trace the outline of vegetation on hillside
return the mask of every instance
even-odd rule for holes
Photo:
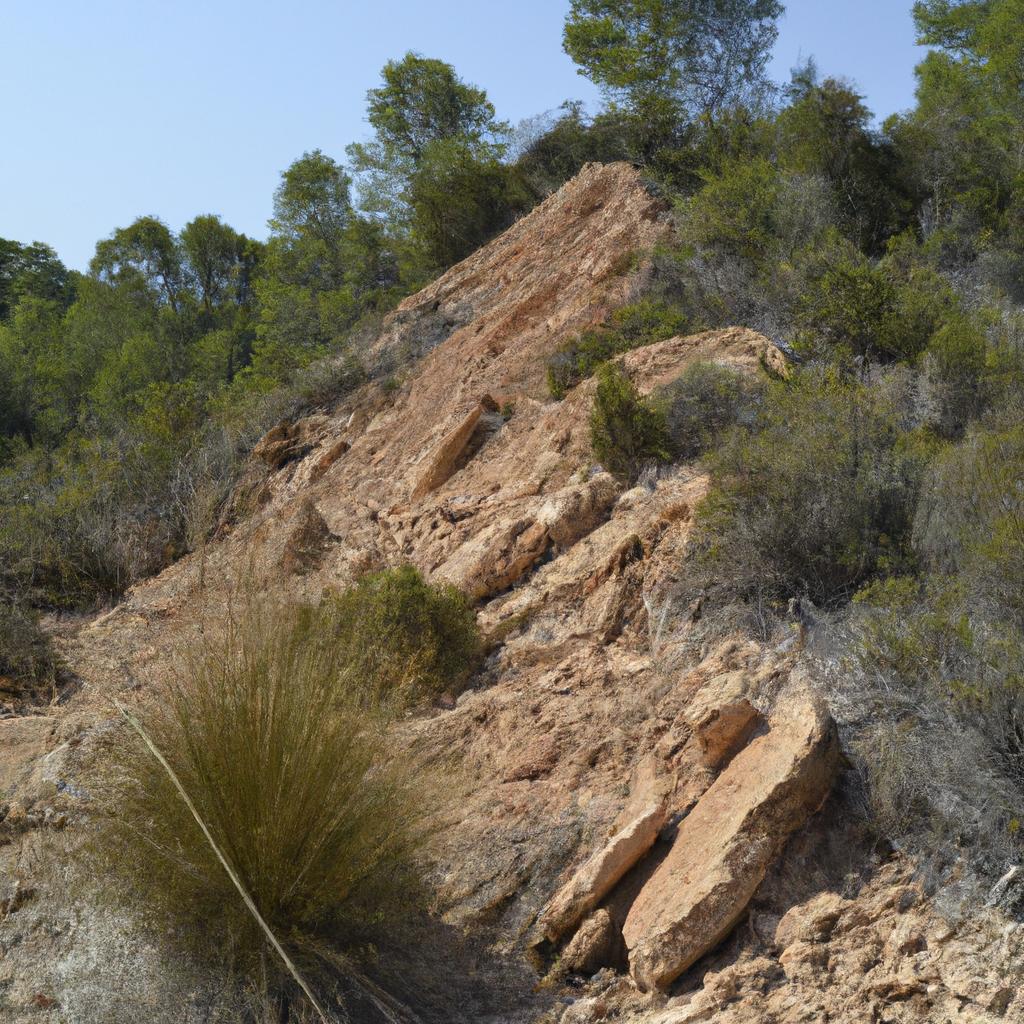
[[[480,643],[473,615],[457,591],[429,586],[411,567],[371,576],[355,587],[314,607],[272,608],[249,602],[196,648],[183,652],[176,676],[142,712],[139,733],[126,726],[110,736],[93,772],[98,830],[92,853],[110,897],[132,910],[173,953],[198,944],[200,954],[227,958],[242,977],[264,977],[271,1002],[287,1001],[295,986],[280,960],[268,958],[265,936],[218,857],[218,850],[268,926],[311,980],[345,974],[373,943],[397,935],[422,906],[422,848],[435,799],[427,773],[391,738],[387,727],[413,696],[457,690],[473,667]],[[170,774],[147,747],[143,734],[164,757],[210,835],[205,835]]]
[[[282,175],[266,242],[247,238],[207,213],[176,231],[148,215],[100,240],[87,273],[69,272],[48,246],[0,240],[0,594],[20,597],[0,605],[0,674],[42,685],[57,669],[29,608],[92,608],[205,541],[251,444],[275,419],[334,399],[366,378],[366,338],[394,302],[492,237],[591,161],[631,160],[674,209],[676,240],[651,256],[647,294],[557,351],[547,369],[554,402],[596,376],[591,426],[595,461],[630,483],[647,469],[700,458],[712,481],[680,577],[681,605],[776,642],[786,639],[788,602],[814,604],[828,624],[850,743],[878,829],[888,838],[941,859],[970,851],[981,869],[996,871],[1024,851],[1024,514],[1021,507],[1024,441],[1024,0],[919,0],[912,8],[924,56],[914,107],[877,124],[854,85],[801,65],[784,88],[764,78],[782,4],[769,0],[571,0],[563,47],[607,101],[593,116],[573,101],[512,131],[479,88],[463,81],[449,64],[413,53],[387,64],[367,100],[372,139],[349,146],[347,167],[318,150],[302,154]],[[481,650],[466,600],[399,568],[294,614],[233,624],[222,646],[196,658],[145,723],[271,924],[299,951],[347,950],[403,911],[422,795],[384,729],[396,710],[464,687]],[[122,744],[112,780],[115,865],[154,922],[214,922],[244,962],[265,947],[162,768],[140,747]],[[739,324],[763,331],[792,357],[787,380],[748,380],[714,364],[696,364],[658,394],[642,397],[618,360],[623,353],[674,334]]]

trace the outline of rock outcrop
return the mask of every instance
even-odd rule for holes
[[[672,231],[665,209],[629,165],[592,166],[495,241],[409,299],[387,318],[370,354],[390,377],[267,434],[209,545],[133,589],[115,610],[65,626],[57,640],[81,688],[43,714],[0,726],[0,1020],[18,1023],[212,1019],[216,996],[199,972],[172,971],[156,949],[131,939],[126,921],[67,899],[66,859],[80,839],[90,803],[83,768],[111,732],[111,699],[148,700],[176,657],[249,593],[280,602],[315,600],[367,572],[407,562],[472,594],[490,656],[468,693],[399,722],[397,739],[443,767],[452,804],[438,811],[432,857],[441,921],[417,955],[437,957],[416,1007],[423,1022],[540,1021],[573,1020],[770,1022],[940,1020],[958,1004],[995,1018],[1018,1019],[1024,1003],[999,972],[1020,959],[1017,933],[998,946],[996,920],[939,936],[940,918],[911,885],[909,865],[874,861],[820,807],[836,767],[835,738],[826,711],[789,678],[796,655],[736,638],[705,646],[687,632],[701,612],[674,604],[696,508],[708,489],[700,466],[676,466],[628,490],[592,463],[588,424],[595,383],[586,380],[558,402],[546,394],[545,362],[566,340],[639,294],[648,271],[642,257]],[[787,371],[784,355],[757,332],[732,328],[663,342],[626,354],[625,369],[644,393],[669,382],[694,360],[713,360],[751,373]],[[538,988],[525,960],[531,945],[551,983]],[[570,989],[557,987],[567,971],[579,975]],[[834,828],[842,857],[828,846]]]
[[[835,728],[823,703],[812,698],[791,699],[775,711],[767,733],[738,754],[682,822],[669,853],[637,897],[622,928],[629,953],[631,974],[641,989],[663,989],[704,954],[714,948],[735,925],[788,838],[821,805],[832,786],[839,756]]]
[[[666,808],[663,801],[650,805],[637,817],[619,831],[575,873],[569,883],[559,890],[540,916],[538,928],[545,939],[556,942],[578,925],[612,890],[624,875],[650,851],[666,821]]]

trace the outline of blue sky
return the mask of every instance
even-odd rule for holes
[[[318,147],[342,160],[346,143],[366,137],[365,91],[377,83],[381,64],[411,49],[452,62],[463,77],[486,88],[501,117],[514,122],[558,105],[570,96],[596,103],[596,92],[561,51],[561,26],[569,0],[291,0],[287,3],[258,0],[53,0],[0,0],[0,93],[4,120],[0,156],[0,237],[49,242],[70,266],[85,268],[97,240],[142,214],[157,214],[176,230],[198,213],[217,212],[239,230],[262,238],[279,172],[304,151]],[[772,66],[773,77],[784,80],[797,60],[814,55],[822,72],[856,80],[880,117],[912,105],[915,49],[908,0],[789,0]]]

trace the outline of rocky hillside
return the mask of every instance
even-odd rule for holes
[[[700,638],[700,608],[674,605],[692,514],[708,483],[697,467],[678,466],[626,491],[591,461],[588,425],[593,381],[555,402],[545,393],[545,361],[562,342],[637,294],[647,272],[643,258],[671,230],[665,211],[628,165],[592,166],[496,241],[399,306],[376,341],[373,358],[394,371],[330,409],[272,430],[255,449],[250,469],[208,547],[137,587],[118,608],[88,621],[58,625],[59,643],[80,684],[63,706],[0,721],[0,1019],[7,1021],[205,1020],[203,977],[158,961],[112,913],[77,905],[67,886],[78,833],[89,803],[78,768],[111,719],[111,698],[140,701],[167,669],[175,652],[250,591],[308,601],[371,570],[410,561],[432,579],[452,582],[472,596],[491,652],[472,689],[402,723],[403,736],[450,772],[453,792],[435,847],[440,961],[402,964],[404,995],[423,1020],[592,1022],[988,1021],[1024,1019],[1024,994],[1005,979],[1021,967],[1024,934],[994,910],[970,915],[925,896],[910,862],[868,843],[844,796],[842,752],[824,688],[803,663],[800,638],[771,650],[739,637],[710,646]],[[661,342],[628,354],[626,370],[643,392],[670,381],[692,360],[713,360],[758,374],[766,364],[784,373],[785,359],[764,337],[739,328]]]

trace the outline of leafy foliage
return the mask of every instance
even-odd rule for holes
[[[698,512],[698,551],[718,584],[744,600],[804,596],[824,605],[845,599],[874,574],[892,572],[906,564],[919,469],[915,451],[902,440],[898,397],[847,379],[835,371],[810,368],[791,381],[771,383],[753,424],[735,428],[710,460],[714,486]]]
[[[638,120],[646,121],[651,144],[663,141],[673,120],[720,112],[759,82],[777,34],[775,22],[783,6],[774,0],[573,0],[564,30],[564,48],[585,75],[602,87],[609,96],[622,101]]]
[[[413,566],[404,566],[364,576],[354,587],[326,601],[308,616],[313,643],[320,636],[343,651],[351,672],[366,684],[374,701],[394,701],[400,705],[461,691],[476,665],[482,649],[474,612],[465,596],[451,585],[430,586]]]
[[[670,460],[669,443],[664,412],[640,394],[616,362],[603,362],[597,370],[597,385],[590,423],[592,448],[595,459],[609,472],[627,481],[633,481],[646,465]]]
[[[409,52],[401,61],[389,61],[382,71],[382,85],[368,92],[368,119],[377,134],[371,143],[349,145],[348,154],[359,179],[363,209],[385,218],[405,274],[416,280],[460,260],[493,234],[505,227],[525,200],[507,166],[501,162],[509,126],[498,121],[484,91],[461,80],[450,64]]]

